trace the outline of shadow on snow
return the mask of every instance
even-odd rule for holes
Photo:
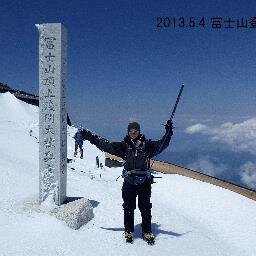
[[[84,198],[82,197],[67,197],[64,203],[65,204],[78,200]],[[96,208],[100,203],[97,201],[93,200],[89,200],[93,208]]]
[[[179,237],[191,232],[192,231],[190,231],[183,233],[182,234],[171,231],[164,230],[160,228],[161,225],[154,223],[152,223],[152,231],[156,238],[159,234],[162,234],[174,237]],[[134,232],[137,237],[139,237],[141,234],[141,226],[142,225],[139,224],[135,225]],[[101,229],[112,231],[119,231],[117,232],[123,231],[124,233],[124,228],[111,228],[101,227]]]

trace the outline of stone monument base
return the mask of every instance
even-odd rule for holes
[[[55,216],[58,219],[64,222],[71,228],[76,230],[90,221],[94,216],[93,212],[93,208],[89,200],[84,198],[82,198],[62,205],[58,207],[51,210],[50,214]]]

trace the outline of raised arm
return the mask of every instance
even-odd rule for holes
[[[165,129],[166,131],[164,135],[160,140],[154,141],[148,141],[148,150],[150,154],[150,158],[155,156],[159,154],[165,149],[168,147],[171,139],[171,137],[173,134],[173,125],[171,121],[169,120],[168,120],[165,126]]]
[[[118,156],[122,158],[124,158],[125,154],[125,150],[126,150],[124,142],[110,142],[107,140],[91,133],[91,132],[87,130],[83,130],[82,132],[84,140],[88,140],[89,141],[102,151],[106,152],[110,154]]]

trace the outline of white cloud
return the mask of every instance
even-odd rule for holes
[[[205,131],[209,128],[207,126],[199,123],[200,124],[193,125],[187,128],[186,131],[187,133],[191,134]]]
[[[249,152],[256,155],[256,118],[252,118],[240,123],[233,123],[229,122],[223,124],[218,127],[212,127],[206,126],[202,124],[198,124],[191,126],[186,129],[186,132],[190,134],[199,133],[209,136],[210,142],[220,142],[229,146],[232,150],[237,151],[242,151]]]
[[[248,162],[241,166],[240,169],[241,170],[240,173],[241,180],[244,184],[252,189],[256,190],[256,164],[250,161],[248,161]]]
[[[216,159],[212,157],[208,156],[201,156],[198,160],[188,166],[188,168],[193,169],[191,170],[199,171],[211,176],[215,176],[220,174],[226,171],[227,170],[227,166],[225,164],[221,163]]]

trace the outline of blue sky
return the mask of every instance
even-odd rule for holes
[[[86,127],[112,140],[119,140],[126,132],[127,123],[131,120],[140,121],[143,132],[150,137],[157,138],[163,134],[163,125],[169,116],[182,82],[186,85],[174,121],[176,127],[172,150],[180,151],[198,149],[215,150],[223,147],[219,144],[210,142],[212,133],[186,133],[187,127],[199,124],[207,125],[208,131],[227,122],[240,123],[255,117],[256,87],[255,71],[256,65],[255,38],[256,28],[241,28],[237,29],[237,20],[249,20],[256,15],[256,1],[102,1],[15,1],[2,0],[0,8],[0,41],[1,53],[0,82],[6,83],[14,88],[38,94],[38,32],[34,24],[60,22],[68,29],[68,110],[72,123]],[[171,23],[167,28],[157,28],[157,17],[176,19],[176,27]],[[222,27],[218,29],[212,27],[211,18],[222,18]],[[179,27],[181,16],[185,19],[185,27]],[[189,27],[189,20],[195,20],[197,27]],[[226,28],[229,17],[234,28]],[[204,27],[198,23],[204,18]],[[225,147],[231,146],[223,139]]]
[[[34,24],[39,23],[62,22],[68,30],[68,109],[73,123],[82,125],[105,134],[105,130],[123,129],[129,120],[134,118],[141,122],[146,132],[159,131],[159,125],[165,121],[170,112],[181,83],[185,83],[185,92],[177,113],[177,126],[186,126],[189,119],[211,119],[220,121],[230,119],[235,121],[246,116],[254,116],[255,100],[255,37],[256,29],[230,29],[226,28],[212,29],[210,18],[221,17],[224,21],[229,17],[234,20],[254,17],[256,4],[252,1],[244,1],[242,5],[239,1],[204,1],[186,1],[21,1],[1,1],[0,36],[1,36],[2,62],[0,73],[1,82],[7,83],[12,87],[38,94],[38,34]],[[177,22],[183,16],[187,25],[191,16],[198,22],[205,17],[205,27],[187,28],[157,28],[157,17],[175,17]]]

